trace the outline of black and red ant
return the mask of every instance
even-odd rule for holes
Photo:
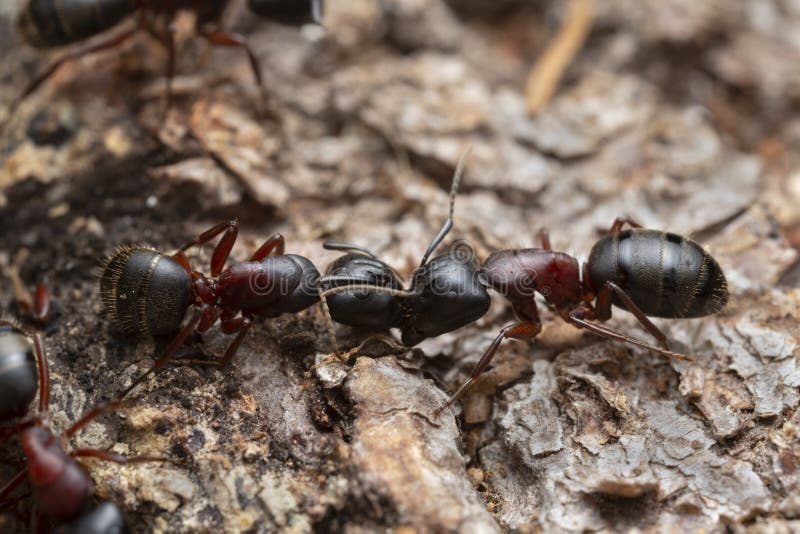
[[[21,497],[9,497],[15,489],[27,480],[34,500],[35,524],[44,527],[77,521],[79,525],[105,525],[122,515],[114,504],[103,505],[101,509],[91,509],[93,483],[88,473],[77,459],[87,457],[123,464],[165,460],[157,457],[125,457],[107,450],[86,448],[65,451],[63,443],[96,418],[117,409],[122,402],[121,398],[96,405],[60,434],[54,434],[49,419],[50,389],[49,369],[44,341],[40,332],[25,329],[19,322],[8,316],[0,316],[0,423],[7,423],[0,430],[2,440],[17,434],[26,460],[26,466],[0,488],[0,507],[18,501]],[[38,390],[39,397],[37,413],[25,415]]]
[[[452,255],[439,256],[426,265],[426,260],[452,227],[453,202],[463,166],[463,157],[459,163],[451,192],[450,216],[426,252],[408,290],[402,289],[394,270],[366,250],[352,245],[326,244],[326,248],[352,252],[332,263],[329,276],[321,278],[323,302],[327,300],[332,319],[348,325],[382,329],[400,327],[404,344],[411,346],[426,338],[452,331],[480,318],[489,308],[488,287],[508,298],[520,322],[503,328],[477,363],[467,380],[437,413],[453,403],[485,371],[504,338],[533,339],[542,331],[535,296],[540,293],[550,309],[564,320],[576,327],[607,338],[644,347],[676,359],[693,360],[686,356],[669,350],[666,337],[647,317],[678,318],[701,317],[719,312],[727,302],[728,294],[724,274],[716,261],[698,244],[684,236],[647,229],[628,219],[618,217],[607,235],[596,243],[582,269],[575,257],[552,250],[547,232],[541,231],[542,248],[507,250],[492,253],[480,268],[472,261],[460,261]],[[612,304],[633,314],[644,328],[656,338],[657,347],[598,324],[611,318]],[[626,223],[633,228],[623,231]]]
[[[66,63],[94,53],[116,47],[143,29],[156,36],[168,51],[167,74],[167,98],[169,103],[171,84],[175,69],[175,18],[178,11],[184,10],[193,11],[196,16],[196,32],[214,46],[235,47],[244,50],[248,57],[254,77],[259,86],[263,87],[260,63],[243,36],[219,30],[220,20],[230,1],[221,0],[64,0],[57,2],[50,0],[28,0],[18,16],[17,26],[26,43],[39,48],[50,48],[77,43],[111,29],[129,16],[136,15],[136,25],[97,41],[78,46],[55,61],[25,89],[20,99],[29,95]],[[297,26],[314,21],[321,22],[323,0],[248,0],[249,8],[256,15],[278,23]],[[163,31],[155,31],[157,19],[163,23]]]
[[[216,225],[170,255],[142,246],[122,246],[113,251],[101,266],[100,288],[105,310],[117,327],[130,334],[147,335],[177,334],[158,359],[152,369],[131,384],[122,395],[126,395],[151,373],[163,368],[192,332],[207,332],[218,320],[224,334],[236,334],[221,358],[211,364],[224,367],[231,361],[256,317],[272,318],[287,313],[295,313],[308,308],[319,300],[319,272],[307,258],[293,254],[284,254],[285,242],[283,235],[275,234],[260,246],[248,261],[224,267],[238,234],[239,222],[234,220]],[[191,268],[184,253],[191,248],[206,243],[223,234],[213,252],[210,263],[210,277]],[[181,327],[189,309],[193,308],[183,327]]]
[[[468,379],[437,413],[453,404],[485,370],[504,338],[532,339],[542,331],[535,298],[536,293],[542,295],[548,307],[569,324],[606,338],[643,347],[680,360],[695,361],[690,357],[669,350],[666,336],[648,317],[673,318],[695,318],[716,314],[726,305],[728,298],[727,283],[719,264],[702,246],[686,237],[671,233],[648,229],[627,218],[618,217],[606,235],[593,245],[588,259],[581,267],[575,258],[565,253],[553,251],[547,230],[540,231],[541,248],[503,250],[490,254],[479,271],[483,283],[502,294],[509,301],[520,322],[504,327],[474,367]],[[628,310],[657,341],[657,347],[596,323],[606,321],[612,317],[612,305]],[[622,230],[626,224],[632,228]]]

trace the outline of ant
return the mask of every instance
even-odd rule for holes
[[[248,261],[224,267],[238,235],[239,224],[236,220],[221,223],[205,231],[170,256],[145,246],[122,246],[115,249],[100,267],[100,290],[106,312],[117,327],[126,333],[136,335],[160,335],[178,332],[150,370],[132,383],[123,393],[123,398],[151,373],[162,369],[193,331],[206,332],[219,320],[222,333],[236,335],[221,358],[213,362],[182,360],[182,363],[202,363],[224,367],[230,363],[256,317],[274,318],[286,313],[295,313],[308,308],[318,301],[319,272],[308,258],[293,254],[284,254],[285,240],[281,234],[274,234],[261,245]],[[190,248],[207,243],[222,234],[210,260],[210,277],[191,268],[185,254]],[[190,308],[194,308],[184,326],[180,328]]]
[[[325,249],[345,251],[349,253],[337,259],[328,267],[327,276],[320,279],[321,291],[320,296],[329,319],[352,326],[381,329],[400,328],[402,343],[407,346],[413,346],[427,338],[441,335],[476,321],[488,311],[491,299],[485,287],[479,282],[477,274],[478,265],[471,250],[457,250],[453,253],[444,253],[427,261],[452,228],[455,199],[470,149],[468,147],[462,154],[457,164],[451,187],[449,216],[428,247],[412,277],[409,289],[403,289],[397,272],[365,248],[354,245],[328,242],[323,245]]]
[[[166,460],[162,458],[148,456],[126,457],[107,450],[86,448],[64,451],[63,443],[97,417],[117,409],[121,404],[123,398],[97,404],[59,435],[54,434],[49,421],[50,385],[49,371],[44,341],[40,332],[26,329],[10,316],[0,315],[0,418],[0,422],[9,424],[0,429],[0,436],[4,439],[18,434],[27,466],[0,488],[0,502],[4,505],[20,499],[7,497],[27,479],[31,487],[35,504],[34,517],[37,524],[43,519],[49,523],[60,524],[76,520],[85,525],[105,524],[109,511],[97,515],[97,509],[90,511],[93,483],[88,473],[76,458],[87,457],[123,464]],[[37,413],[24,416],[37,393],[37,383],[39,399]]]
[[[547,230],[540,230],[541,248],[503,250],[490,254],[480,270],[481,281],[507,298],[520,322],[504,327],[490,345],[473,369],[470,376],[434,415],[438,414],[454,403],[485,370],[504,339],[533,339],[541,332],[541,323],[534,298],[536,293],[542,295],[548,307],[569,324],[606,338],[643,347],[680,360],[695,361],[689,357],[669,350],[666,335],[647,318],[699,318],[717,313],[727,304],[728,295],[726,279],[717,261],[697,243],[681,235],[644,228],[629,218],[617,217],[607,234],[593,245],[588,260],[580,267],[576,258],[564,253],[553,251]],[[654,346],[599,324],[612,318],[612,305],[629,311],[656,340],[659,346]]]
[[[64,0],[57,2],[50,0],[28,0],[17,18],[18,30],[27,43],[38,48],[50,48],[77,43],[110,29],[131,15],[136,15],[136,25],[98,41],[78,46],[56,60],[24,90],[19,100],[26,98],[48,79],[63,65],[81,57],[118,46],[143,29],[155,36],[167,49],[167,104],[171,99],[171,83],[175,69],[175,16],[179,10],[190,10],[196,14],[195,32],[215,46],[234,47],[244,50],[248,56],[254,77],[259,87],[264,89],[259,61],[243,36],[219,30],[220,20],[230,0]],[[314,21],[321,22],[323,0],[248,0],[249,8],[256,15],[282,24],[298,26]],[[165,31],[160,34],[154,30],[156,19],[165,21]]]
[[[541,323],[534,297],[537,292],[543,296],[547,305],[563,319],[576,327],[607,338],[644,347],[680,360],[694,361],[687,356],[669,350],[666,336],[647,317],[690,318],[710,315],[722,310],[728,299],[726,279],[717,262],[697,243],[683,236],[647,229],[627,218],[617,218],[606,235],[596,243],[582,269],[575,257],[552,250],[547,230],[540,231],[542,248],[507,250],[492,253],[479,270],[473,261],[464,262],[443,254],[427,264],[427,259],[452,227],[454,200],[465,162],[463,155],[458,165],[451,190],[450,215],[426,252],[408,290],[403,289],[394,270],[365,249],[352,245],[326,243],[324,248],[351,252],[334,262],[320,282],[324,289],[320,295],[334,321],[355,326],[373,328],[401,327],[403,343],[408,346],[463,326],[483,316],[489,307],[488,287],[507,297],[520,321],[502,329],[477,363],[468,379],[435,415],[454,403],[485,370],[504,338],[533,339],[541,332]],[[659,344],[654,346],[596,323],[610,320],[612,304],[631,312]],[[622,230],[627,223],[632,229]]]

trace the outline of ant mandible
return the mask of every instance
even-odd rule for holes
[[[680,360],[693,361],[690,357],[669,350],[666,335],[647,318],[696,318],[718,313],[728,301],[726,278],[716,260],[697,243],[681,235],[644,228],[628,218],[619,217],[613,223],[607,235],[595,243],[586,262],[580,267],[578,261],[570,255],[552,250],[547,230],[540,231],[541,248],[503,250],[490,254],[480,270],[481,281],[508,299],[520,322],[504,327],[474,367],[468,379],[443,406],[436,411],[435,416],[456,401],[485,370],[504,338],[533,339],[542,330],[535,299],[535,293],[541,294],[549,308],[565,321],[576,327],[613,340],[640,346]],[[628,310],[656,340],[657,347],[596,323],[606,321],[612,317],[612,305]],[[622,230],[626,224],[632,228]]]
[[[62,444],[94,419],[119,407],[122,401],[121,397],[95,406],[58,436],[52,431],[49,419],[50,385],[48,362],[43,338],[39,332],[25,329],[13,317],[2,315],[0,321],[0,422],[11,424],[0,429],[2,440],[14,435],[18,435],[28,465],[0,488],[0,505],[20,499],[7,497],[27,479],[32,489],[36,522],[42,517],[51,523],[60,524],[75,520],[103,525],[111,517],[107,505],[99,516],[96,510],[91,510],[93,483],[88,473],[76,458],[87,457],[123,464],[165,460],[149,456],[127,457],[102,449],[83,448],[66,452]],[[23,417],[38,391],[39,399],[37,412]]]
[[[413,346],[427,338],[441,335],[476,321],[488,311],[490,300],[487,290],[479,281],[477,274],[478,264],[471,249],[461,248],[452,253],[442,254],[428,260],[452,228],[455,199],[470,149],[466,148],[458,161],[451,186],[449,214],[443,225],[428,247],[412,277],[410,287],[404,290],[395,270],[366,249],[355,245],[328,242],[323,245],[325,249],[347,251],[346,255],[337,259],[328,267],[327,275],[319,280],[322,291],[320,295],[327,318],[351,326],[379,329],[400,328],[402,343],[407,346]]]
[[[79,46],[57,59],[39,76],[32,81],[17,100],[22,100],[32,93],[64,64],[87,55],[119,46],[140,30],[146,30],[157,38],[167,49],[168,55],[166,78],[168,105],[171,97],[171,83],[175,69],[175,19],[177,11],[190,10],[196,14],[195,32],[215,46],[240,48],[246,52],[256,82],[263,90],[263,83],[259,61],[250,48],[245,37],[218,29],[229,0],[64,0],[57,2],[50,0],[29,0],[17,18],[17,27],[26,42],[37,48],[50,48],[77,43],[110,29],[132,14],[137,16],[136,25],[98,41]],[[321,22],[323,0],[248,0],[250,10],[261,17],[283,24],[297,26],[314,21]],[[155,19],[160,17],[165,20],[164,32],[155,31]]]
[[[170,256],[145,246],[122,246],[114,250],[101,266],[100,289],[105,310],[115,325],[126,333],[137,335],[158,335],[178,332],[150,370],[135,381],[122,393],[123,398],[151,373],[160,370],[171,360],[178,349],[192,332],[206,333],[218,320],[224,334],[236,334],[221,359],[213,362],[184,361],[184,363],[203,363],[224,367],[231,361],[256,317],[273,318],[286,313],[295,313],[311,307],[319,298],[318,282],[320,274],[314,265],[305,257],[293,254],[284,254],[285,240],[281,234],[275,234],[262,244],[248,261],[224,267],[238,235],[239,223],[233,220],[218,224],[198,236]],[[210,277],[191,268],[185,254],[190,248],[207,243],[222,234],[210,260]],[[190,308],[194,308],[182,329],[182,324]]]

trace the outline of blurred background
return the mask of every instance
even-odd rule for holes
[[[191,12],[178,17],[174,105],[165,111],[166,50],[144,31],[118,48],[69,63],[22,103],[15,98],[59,53],[24,45],[13,24],[22,1],[0,5],[0,303],[13,310],[13,276],[30,286],[44,281],[53,292],[52,320],[46,330],[53,375],[54,424],[61,428],[144,369],[162,341],[123,339],[101,315],[94,268],[117,243],[141,242],[169,251],[220,221],[238,217],[242,231],[231,258],[241,262],[274,231],[287,237],[287,251],[309,257],[321,270],[339,254],[321,249],[325,239],[365,245],[408,278],[446,215],[451,175],[465,145],[473,148],[455,210],[455,227],[446,243],[466,239],[481,261],[493,250],[537,245],[538,228],[549,226],[554,247],[582,258],[618,215],[627,215],[647,226],[690,236],[711,251],[727,275],[732,301],[720,315],[704,319],[657,322],[677,348],[698,358],[692,366],[582,334],[543,309],[544,332],[535,342],[507,343],[454,417],[430,420],[430,410],[467,372],[513,312],[498,295],[484,319],[407,351],[391,342],[361,345],[366,333],[337,326],[340,347],[353,349],[348,366],[329,364],[330,347],[318,309],[261,322],[248,336],[230,370],[179,367],[151,382],[128,409],[90,425],[75,443],[130,454],[168,454],[181,463],[125,467],[89,463],[101,497],[120,503],[136,532],[413,531],[713,531],[724,528],[783,533],[800,527],[800,444],[798,440],[800,279],[800,3],[796,0],[493,0],[326,0],[323,26],[287,27],[261,20],[242,2],[231,2],[223,27],[244,34],[261,62],[264,92],[255,84],[246,55],[235,49],[212,49],[194,34]],[[219,355],[228,340],[215,328],[190,348],[199,355]],[[610,325],[641,335],[633,318],[618,309]],[[3,531],[24,529],[15,512],[0,517]],[[193,255],[193,264],[206,269],[210,252]],[[7,477],[18,467],[16,460],[1,468]],[[11,441],[5,457],[20,457]]]

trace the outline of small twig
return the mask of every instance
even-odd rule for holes
[[[594,14],[594,0],[571,0],[566,18],[556,37],[552,40],[533,68],[527,80],[525,94],[527,111],[531,114],[535,114],[544,108],[553,96],[566,69],[580,50],[588,35],[591,28]]]

